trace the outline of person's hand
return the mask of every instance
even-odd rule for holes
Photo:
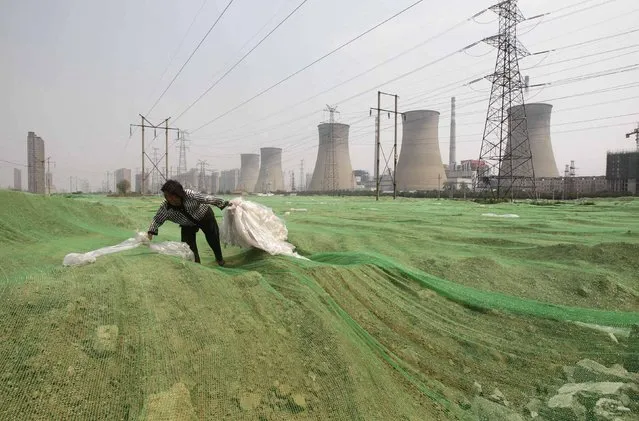
[[[153,234],[151,233],[147,233],[147,236],[150,241],[152,240],[153,236]]]

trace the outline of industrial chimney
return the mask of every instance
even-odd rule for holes
[[[439,112],[428,110],[418,110],[404,113],[402,145],[397,167],[397,188],[402,191],[421,190],[432,190],[441,189],[447,180],[441,158],[438,137]]]
[[[282,148],[265,147],[260,149],[261,153],[261,164],[258,179],[254,191],[263,193],[284,190],[284,187],[281,156],[282,158]]]
[[[449,171],[454,171],[456,163],[456,126],[455,103],[455,97],[451,97],[451,112],[450,133],[449,156]]]
[[[529,144],[534,172],[535,178],[559,177],[559,172],[555,160],[553,152],[550,134],[550,125],[552,106],[551,104],[538,103],[531,103],[523,105],[526,117],[526,127],[528,132]],[[524,134],[524,125],[522,124],[512,130],[509,129],[509,141],[513,138],[513,144],[517,145],[521,143],[520,140]],[[520,166],[518,161],[517,156],[526,156],[527,151],[514,151],[512,163],[514,169],[513,176],[526,176],[526,174],[518,174],[517,167],[524,169]],[[521,115],[522,111],[521,104],[509,110],[509,114]],[[502,163],[509,169],[511,164],[510,159]],[[507,145],[506,151],[510,151],[510,145]]]
[[[255,189],[259,175],[260,167],[260,154],[241,154],[241,160],[240,179],[238,189],[245,192],[250,193],[255,192]]]
[[[338,123],[323,123],[318,126],[319,134],[319,145],[317,159],[310,186],[310,191],[326,191],[349,190],[354,189],[354,181],[348,143],[349,125]]]

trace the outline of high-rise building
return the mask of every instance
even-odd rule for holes
[[[21,177],[22,173],[20,169],[14,168],[14,189],[20,191],[22,190],[22,179]]]
[[[220,190],[220,173],[216,171],[213,171],[210,177],[211,177],[211,183],[210,190],[211,194],[217,194]]]
[[[28,191],[34,193],[45,194],[45,166],[44,168],[45,159],[44,140],[32,132],[28,132],[27,145],[28,177]]]
[[[148,176],[148,174],[145,180],[145,188],[143,192],[141,187],[142,181],[142,175],[143,174],[139,173],[135,175],[135,192],[143,194],[147,194],[150,193],[150,180]]]
[[[131,169],[122,168],[118,169],[114,172],[116,190],[119,183],[124,180],[127,180],[129,184],[129,189],[128,187],[127,193],[131,191]]]
[[[639,151],[629,151],[627,152],[609,152],[607,155],[606,178],[608,182],[609,190],[613,192],[629,192],[636,195],[639,191]]]
[[[235,191],[238,187],[240,178],[240,169],[233,169],[229,170],[222,171],[220,177],[219,192],[227,192],[227,191],[231,192]]]

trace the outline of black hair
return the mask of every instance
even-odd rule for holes
[[[182,199],[186,199],[186,193],[182,185],[178,181],[174,180],[167,180],[161,188],[162,192],[174,195],[179,197]]]

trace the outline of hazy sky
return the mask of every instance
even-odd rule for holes
[[[326,119],[325,104],[338,105],[340,122],[351,124],[350,146],[353,169],[373,169],[374,118],[368,117],[370,107],[376,105],[376,89],[398,94],[400,110],[433,109],[441,112],[439,136],[443,162],[448,162],[450,96],[457,96],[457,160],[478,158],[490,86],[485,80],[466,87],[464,83],[493,71],[496,51],[484,44],[438,61],[465,46],[497,32],[499,22],[489,11],[415,50],[337,88],[331,88],[448,29],[497,1],[479,0],[426,1],[251,102],[204,127],[200,127],[407,6],[416,0],[308,0],[297,12],[197,104],[171,125],[192,132],[187,161],[191,168],[201,159],[207,161],[210,169],[240,168],[240,153],[258,153],[260,147],[283,147],[283,169],[298,171],[303,158],[306,172],[312,172],[317,152],[317,124]],[[0,43],[2,62],[0,69],[0,187],[13,185],[13,163],[26,164],[26,132],[34,131],[45,140],[46,155],[55,161],[54,182],[59,189],[68,189],[70,176],[88,179],[93,188],[102,185],[107,173],[121,167],[140,168],[140,132],[129,138],[129,124],[139,122],[138,114],[147,112],[227,4],[229,0],[114,0],[107,2],[91,0],[0,0]],[[577,175],[604,175],[606,150],[634,149],[634,143],[623,136],[639,122],[639,69],[580,81],[577,77],[639,63],[639,31],[575,47],[558,48],[639,28],[637,0],[520,0],[519,5],[526,17],[553,11],[545,18],[520,24],[520,40],[532,52],[559,49],[551,53],[524,58],[520,64],[533,83],[553,83],[530,91],[528,102],[547,101],[553,105],[551,136],[559,171],[571,160],[576,160]],[[178,116],[221,75],[303,0],[236,0],[148,118],[154,122]],[[383,144],[386,151],[392,146],[392,120],[384,120]],[[171,133],[170,165],[177,167],[177,150]],[[391,83],[391,79],[432,62],[436,63]],[[147,143],[147,149],[164,148],[163,137]],[[26,167],[23,167],[23,189],[27,186]]]

